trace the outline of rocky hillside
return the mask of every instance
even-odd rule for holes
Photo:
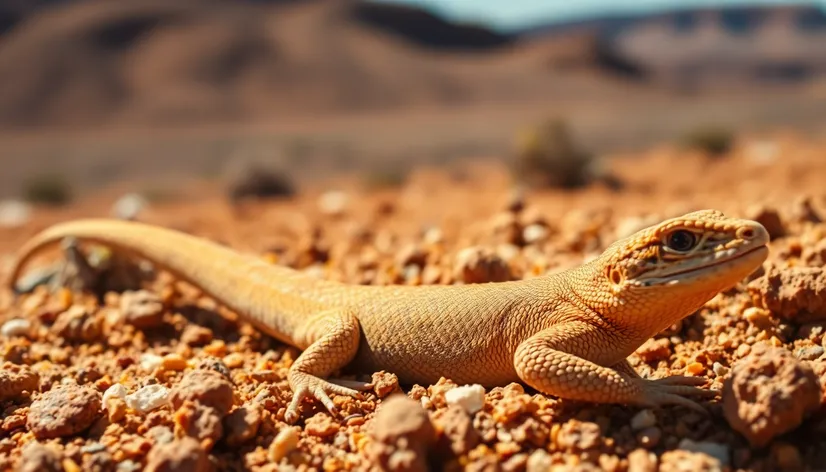
[[[721,74],[739,89],[764,86],[767,78],[785,85],[816,79],[826,70],[826,17],[818,10],[772,8],[683,12],[559,25],[506,34],[478,26],[455,24],[418,9],[349,0],[180,0],[172,3],[164,0],[0,0],[0,128],[104,125],[147,126],[291,119],[298,116],[494,103],[529,103],[542,96],[550,100],[627,94],[628,84],[642,90],[689,79],[692,86],[719,84]]]

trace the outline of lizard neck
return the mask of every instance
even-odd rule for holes
[[[717,292],[705,292],[665,293],[656,289],[633,290],[630,286],[618,291],[611,284],[606,274],[607,268],[600,257],[566,273],[565,279],[569,289],[564,299],[576,307],[579,312],[585,315],[584,319],[617,340],[616,348],[623,358],[629,355],[647,340],[702,307]]]

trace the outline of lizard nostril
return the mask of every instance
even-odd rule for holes
[[[749,240],[754,238],[755,237],[755,233],[754,229],[749,227],[744,227],[746,228],[740,228],[737,232],[737,237],[740,239],[744,239]]]

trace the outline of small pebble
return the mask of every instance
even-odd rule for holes
[[[728,367],[724,366],[720,363],[718,362],[714,362],[712,368],[716,376],[721,377],[727,375],[730,370]]]
[[[32,210],[30,205],[21,201],[11,200],[8,200],[0,202],[0,227],[13,228],[25,225],[31,218]]]
[[[13,337],[17,336],[24,337],[30,333],[31,323],[28,319],[21,319],[12,319],[4,323],[0,329],[0,334],[4,337]]]
[[[802,360],[810,361],[815,360],[821,357],[824,353],[824,348],[820,346],[812,346],[799,349],[796,353],[796,357]]]
[[[772,455],[776,464],[780,470],[803,470],[802,458],[799,449],[795,445],[784,443],[776,443],[771,448]]]
[[[648,409],[644,409],[639,412],[633,416],[630,422],[631,428],[635,431],[639,431],[643,429],[655,426],[657,424],[657,420],[656,416],[653,411]]]
[[[286,428],[281,430],[270,445],[268,453],[269,459],[273,462],[278,462],[292,451],[297,448],[299,440],[299,433],[293,428]]]
[[[743,312],[743,317],[752,324],[761,329],[766,329],[771,326],[771,318],[770,320],[771,313],[767,310],[757,307],[748,307]]]
[[[104,393],[102,398],[103,408],[106,409],[109,400],[115,398],[125,399],[128,393],[127,389],[121,384],[117,383],[109,387]]]
[[[130,408],[142,413],[146,413],[165,405],[169,400],[169,389],[161,385],[156,384],[154,385],[149,385],[140,389],[134,393],[125,397],[125,401]]]
[[[728,445],[705,441],[696,442],[686,438],[679,442],[678,448],[684,450],[691,452],[700,452],[719,460],[724,467],[728,467],[730,460],[730,451]]]
[[[647,449],[651,449],[655,447],[659,444],[662,437],[662,432],[660,428],[656,427],[648,427],[639,431],[637,435],[637,439],[640,445]]]
[[[545,226],[537,224],[533,224],[523,229],[523,240],[528,244],[532,244],[540,242],[544,240],[548,237],[549,231]]]
[[[143,353],[140,358],[140,362],[141,368],[147,371],[152,372],[163,364],[163,357],[155,354],[149,353]]]
[[[456,405],[461,407],[470,414],[474,414],[483,408],[485,400],[485,388],[478,384],[474,384],[457,387],[447,391],[444,395],[446,401],[448,405]]]
[[[698,362],[694,362],[686,366],[686,372],[691,375],[699,375],[704,373],[705,371],[705,366],[702,364]]]
[[[179,355],[172,353],[174,354],[169,354],[163,357],[161,364],[165,370],[176,371],[180,371],[184,370],[187,366],[187,361]]]
[[[134,220],[147,205],[147,200],[139,194],[135,193],[130,193],[121,197],[113,204],[112,211],[112,215],[116,218],[126,220]]]
[[[328,191],[320,196],[318,202],[318,206],[322,213],[331,216],[337,216],[343,214],[348,204],[348,196],[346,193],[339,191]]]
[[[553,463],[551,455],[543,449],[537,449],[528,457],[526,465],[526,472],[544,472],[550,470]]]
[[[444,239],[444,235],[441,229],[437,227],[431,227],[424,233],[423,238],[425,244],[431,245],[435,245],[443,243]]]

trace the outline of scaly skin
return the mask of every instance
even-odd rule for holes
[[[668,220],[614,243],[599,257],[570,271],[514,282],[442,286],[353,286],[319,279],[245,255],[200,238],[138,223],[109,220],[82,220],[52,226],[24,245],[11,279],[13,284],[27,260],[42,247],[69,237],[132,252],[194,285],[245,318],[266,334],[304,350],[289,370],[289,382],[294,393],[284,419],[292,423],[298,419],[301,401],[313,397],[335,413],[329,394],[356,395],[367,383],[325,380],[331,373],[348,366],[365,373],[383,369],[396,373],[402,382],[429,384],[444,376],[458,382],[494,386],[520,380],[543,393],[575,400],[648,406],[675,404],[705,411],[687,396],[713,396],[716,392],[697,388],[705,379],[679,376],[656,380],[641,379],[626,360],[645,340],[692,313],[722,290],[728,289],[757,269],[767,257],[768,233],[758,222],[724,217],[719,211],[703,210]]]

